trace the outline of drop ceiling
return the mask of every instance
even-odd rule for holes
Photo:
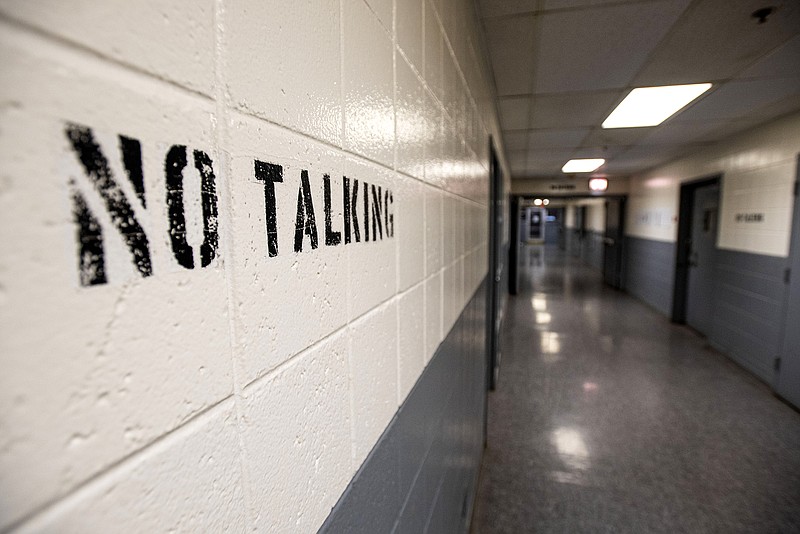
[[[505,149],[513,178],[547,178],[561,175],[560,169],[568,159],[602,157],[608,161],[597,171],[610,176],[627,176],[690,153],[735,134],[800,109],[800,0],[477,0],[498,93],[498,106]],[[712,90],[657,127],[603,130],[600,124],[633,87],[695,83],[713,82]],[[775,8],[762,25],[750,14],[766,6]]]

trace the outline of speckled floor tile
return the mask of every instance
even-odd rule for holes
[[[509,300],[503,334],[503,356],[498,389],[490,394],[488,439],[473,522],[472,534],[543,532],[645,532],[800,533],[800,414],[774,397],[766,385],[706,345],[703,338],[686,327],[679,326],[627,295],[602,285],[600,274],[554,248],[524,247],[522,292]]]

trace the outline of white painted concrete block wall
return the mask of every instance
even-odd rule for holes
[[[319,527],[487,272],[488,135],[498,133],[491,87],[471,2],[456,0],[309,0],[295,2],[207,0],[73,2],[1,0],[0,5],[0,235],[4,252],[0,260],[0,530],[61,532],[242,531],[309,532]],[[172,144],[206,152],[214,162],[220,245],[211,265],[189,269],[179,266],[171,248],[164,156]],[[394,235],[381,240],[312,248],[306,235],[302,253],[291,250],[302,171],[308,171],[320,238],[324,242],[323,175],[328,174],[337,200],[346,177],[393,192]],[[89,127],[149,241],[153,276],[140,276],[99,192],[94,189],[65,134],[67,122]],[[81,192],[104,233],[107,284],[80,286],[73,191]],[[183,174],[187,238],[197,264],[203,235],[199,174],[188,166]],[[282,165],[285,181],[274,184],[279,254],[268,255],[265,185],[254,177],[255,160]],[[140,140],[145,202],[138,203],[119,154],[119,134]],[[332,227],[341,231],[345,215],[340,199],[330,209]]]
[[[589,199],[587,200],[579,201],[577,205],[586,206],[586,229],[592,231],[601,233],[605,231],[605,201],[602,199]]]
[[[680,186],[682,182],[722,174],[721,186],[720,227],[717,244],[720,248],[780,257],[788,256],[793,204],[793,186],[796,175],[797,156],[800,151],[800,115],[794,114],[721,142],[697,153],[631,179],[626,234],[642,238],[671,242],[677,239],[677,222]],[[756,225],[736,220],[737,213],[761,213],[765,218]]]
[[[601,233],[605,231],[605,201],[600,197],[595,199],[585,199],[569,200],[565,201],[565,227],[572,229],[576,228],[576,211],[581,206],[586,207],[586,212],[585,229],[592,231]]]

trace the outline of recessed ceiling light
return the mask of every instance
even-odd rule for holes
[[[711,83],[698,84],[634,88],[612,112],[602,124],[603,129],[656,126],[661,123],[701,95],[711,87]]]
[[[567,173],[574,173],[591,172],[595,170],[605,163],[605,159],[601,159],[570,159],[562,168],[562,172]]]

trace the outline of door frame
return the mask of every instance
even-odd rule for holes
[[[785,374],[787,365],[798,366],[800,362],[790,360],[790,355],[793,349],[791,333],[791,328],[789,322],[798,313],[797,308],[798,304],[791,301],[791,297],[798,291],[798,284],[800,284],[800,246],[800,153],[797,157],[794,187],[794,204],[792,217],[789,254],[786,262],[785,277],[787,282],[782,314],[783,318],[781,330],[781,341],[780,352],[775,363],[775,373],[773,381],[773,390],[777,396],[793,406],[796,410],[800,411],[800,404],[794,404],[800,397],[793,395],[791,399],[787,398],[783,393],[791,383],[787,381],[786,386],[781,381],[782,376],[786,382]]]
[[[604,280],[610,287],[621,290],[625,289],[626,246],[625,234],[627,205],[628,195],[609,195],[604,197],[605,201],[604,205],[605,209],[606,225],[606,230],[604,231],[602,272]],[[609,251],[606,243],[608,228],[608,205],[610,201],[619,201],[619,221],[618,221],[620,241],[618,251],[618,256],[617,271],[615,274],[615,284],[610,284],[605,279],[606,257]]]
[[[486,342],[487,352],[487,369],[486,388],[494,391],[496,384],[496,375],[499,364],[499,330],[496,325],[500,318],[501,292],[500,284],[503,264],[502,254],[498,250],[503,238],[502,233],[502,207],[504,199],[503,186],[503,175],[493,137],[489,136],[489,245],[487,281],[488,285],[487,304],[487,338]]]
[[[519,271],[518,267],[519,257],[519,249],[521,245],[521,237],[519,232],[520,224],[520,205],[521,197],[517,195],[510,195],[509,234],[510,232],[509,247],[508,271],[509,275],[509,286],[508,290],[511,295],[517,295],[519,291]]]
[[[678,232],[677,236],[671,321],[680,324],[686,324],[687,304],[688,299],[689,261],[693,223],[694,195],[697,189],[711,185],[721,185],[723,175],[719,173],[714,175],[698,178],[680,184],[680,192],[678,222]]]

